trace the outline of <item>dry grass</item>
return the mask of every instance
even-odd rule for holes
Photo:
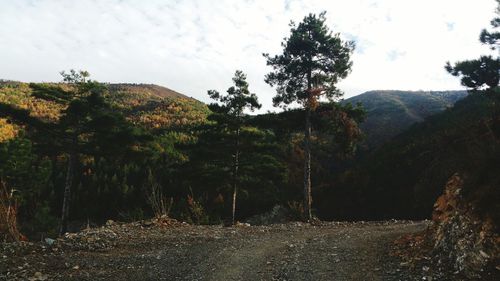
[[[0,236],[1,234],[0,240],[7,241],[14,241],[27,240],[19,231],[17,227],[17,203],[13,196],[14,190],[9,190],[4,182],[0,180]]]

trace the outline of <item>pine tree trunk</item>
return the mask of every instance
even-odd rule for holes
[[[313,104],[312,87],[312,72],[310,69],[307,75],[308,86],[307,90],[308,98],[305,109],[306,112],[305,117],[305,123],[304,146],[304,216],[306,221],[312,221],[312,214],[311,207],[312,203],[311,186],[311,121],[311,112]],[[308,60],[312,61],[312,57]]]
[[[67,232],[67,226],[69,214],[69,210],[71,195],[71,189],[73,182],[74,164],[76,156],[74,153],[70,153],[68,158],[67,171],[65,182],[65,187],[63,197],[63,204],[60,225],[60,229],[59,234],[62,235]]]
[[[232,205],[232,223],[230,224],[234,225],[235,223],[235,215],[236,205],[237,191],[237,187],[235,184],[233,187]]]
[[[233,184],[233,188],[232,209],[232,225],[236,224],[235,223],[236,202],[237,195],[238,181],[239,160],[239,139],[240,131],[241,130],[237,129],[236,144],[236,148],[234,160]]]
[[[311,109],[306,107],[306,119],[304,143],[304,213],[305,219],[309,222],[312,218],[311,203],[312,203],[311,188],[311,150],[310,146],[311,130]]]
[[[53,188],[57,186],[57,156],[53,155],[52,157],[51,155],[51,174],[50,178],[52,185]]]

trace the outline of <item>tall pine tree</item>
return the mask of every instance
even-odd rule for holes
[[[311,116],[318,104],[320,97],[324,97],[333,100],[342,96],[342,92],[336,87],[337,83],[348,75],[352,64],[350,56],[354,48],[353,42],[342,40],[338,34],[333,34],[326,25],[325,11],[318,15],[310,14],[304,18],[302,22],[297,25],[292,22],[290,36],[282,42],[283,54],[272,56],[264,54],[268,65],[272,67],[273,71],[266,75],[265,81],[272,86],[276,86],[277,94],[273,99],[274,105],[287,107],[288,104],[297,103],[303,107],[306,112],[305,117],[304,142],[304,204],[305,216],[308,221],[312,219],[311,206],[312,202],[311,191]]]
[[[245,124],[245,115],[244,111],[248,110],[252,111],[261,107],[255,94],[249,92],[249,85],[246,80],[246,76],[241,70],[236,70],[233,80],[234,86],[229,87],[226,95],[221,95],[217,90],[209,90],[207,95],[219,103],[214,103],[209,106],[214,113],[212,119],[226,128],[229,133],[229,137],[232,143],[232,147],[231,151],[232,155],[232,208],[231,224],[235,223],[236,202],[240,177],[239,173],[240,167],[240,159],[242,139],[242,130]]]

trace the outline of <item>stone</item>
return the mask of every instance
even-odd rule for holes
[[[54,243],[56,240],[49,238],[45,238],[45,243],[47,243],[50,247],[53,243],[54,245]]]
[[[482,257],[487,259],[491,257],[483,251],[481,249],[479,252]]]

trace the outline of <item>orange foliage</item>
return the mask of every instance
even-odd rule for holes
[[[5,119],[0,118],[0,143],[3,142],[4,142],[13,138],[17,135],[17,128],[13,125],[7,122],[7,120]]]

